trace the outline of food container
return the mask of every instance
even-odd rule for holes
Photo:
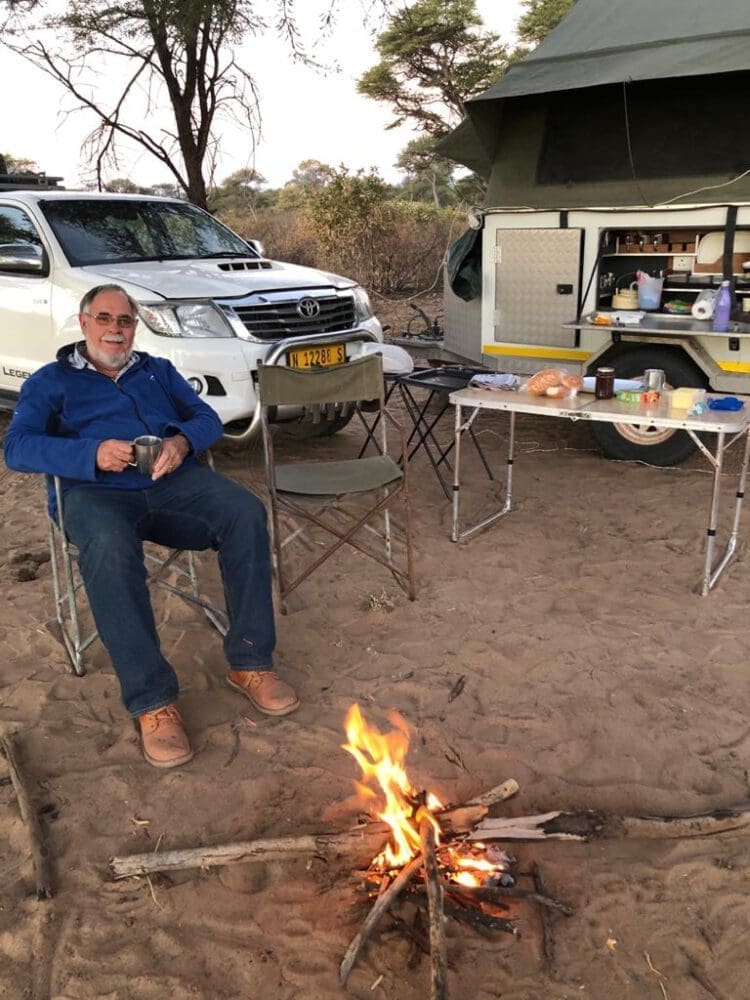
[[[626,287],[619,287],[624,278],[632,277],[632,273],[618,279],[612,299],[612,308],[616,310],[621,309],[638,309],[638,285],[636,281],[632,281],[630,285]]]
[[[687,387],[681,387],[674,389],[668,393],[668,401],[671,409],[680,409],[689,410],[698,402],[704,402],[706,395],[706,389]]]
[[[665,383],[665,374],[664,370],[658,369],[645,369],[643,379],[644,390],[649,391],[653,391],[660,393],[663,391]]]
[[[615,390],[615,369],[611,367],[599,367],[596,372],[595,387],[595,398],[604,400],[613,398]]]

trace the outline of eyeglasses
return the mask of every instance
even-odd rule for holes
[[[97,325],[104,327],[115,323],[119,329],[129,329],[135,326],[136,321],[136,317],[126,314],[115,316],[106,312],[102,312],[93,314],[87,312],[83,314],[93,319]]]

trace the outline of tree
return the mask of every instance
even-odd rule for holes
[[[450,161],[434,153],[434,140],[426,135],[413,140],[402,150],[397,159],[396,166],[405,172],[407,178],[400,190],[400,196],[422,201],[431,199],[436,207],[449,204],[456,200],[451,181],[455,165]]]
[[[107,182],[103,186],[104,190],[109,193],[132,194],[146,194],[151,193],[149,189],[138,185],[129,178],[115,178]]]
[[[521,41],[532,48],[541,42],[568,12],[576,0],[521,0],[526,11],[520,18],[517,25],[517,34]]]
[[[210,206],[212,211],[220,213],[249,213],[254,216],[258,210],[268,206],[270,200],[269,193],[261,187],[265,182],[265,178],[253,169],[246,168],[234,172],[210,193]]]
[[[484,90],[503,73],[507,62],[507,54],[497,35],[481,30],[482,21],[476,10],[474,0],[416,0],[416,2],[393,14],[388,28],[378,36],[376,47],[381,60],[358,80],[357,88],[360,93],[393,106],[395,117],[388,127],[392,128],[407,122],[415,124],[419,131],[435,138],[443,136],[465,116],[465,101]]]
[[[207,200],[207,175],[211,174],[222,122],[239,124],[248,129],[254,140],[259,124],[257,95],[251,74],[238,63],[233,47],[245,36],[267,30],[264,9],[274,14],[274,27],[287,38],[296,58],[306,60],[290,0],[187,0],[69,0],[62,13],[47,11],[46,3],[59,7],[53,0],[0,0],[0,7],[8,12],[4,43],[45,71],[73,96],[79,108],[89,109],[99,117],[99,124],[89,137],[98,184],[102,185],[103,164],[117,161],[117,139],[126,138],[139,144],[164,165],[190,200],[205,208]],[[108,104],[95,84],[94,65],[104,62],[108,78],[119,81],[117,94]],[[174,124],[161,128],[152,116],[165,92]],[[339,0],[325,0],[326,14],[329,20]]]
[[[20,157],[9,153],[0,154],[0,173],[11,174],[34,174],[39,173],[39,169],[35,161],[25,157]]]
[[[311,196],[319,192],[329,184],[336,176],[335,168],[316,159],[307,159],[300,162],[293,172],[292,179],[286,183],[279,193],[276,204],[283,209],[292,209],[300,207],[306,203]]]

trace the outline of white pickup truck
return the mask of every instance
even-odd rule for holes
[[[23,382],[33,371],[54,358],[59,347],[79,339],[78,304],[83,293],[95,285],[112,282],[122,285],[138,303],[139,317],[135,347],[168,358],[219,415],[229,437],[249,438],[255,426],[257,365],[272,352],[296,367],[336,364],[361,351],[366,340],[382,341],[382,330],[364,290],[351,280],[313,269],[266,259],[253,241],[245,241],[206,212],[186,202],[152,197],[71,192],[51,190],[0,191],[0,405],[13,407]],[[332,412],[317,422],[312,434],[332,433],[346,421]],[[314,347],[298,339],[317,335]],[[298,413],[278,416],[297,419]]]

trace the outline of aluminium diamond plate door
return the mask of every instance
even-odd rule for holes
[[[496,343],[543,345],[553,347],[575,347],[576,331],[562,329],[562,324],[576,318],[579,304],[582,233],[580,229],[499,229],[496,235],[495,258],[495,286],[494,339]]]

